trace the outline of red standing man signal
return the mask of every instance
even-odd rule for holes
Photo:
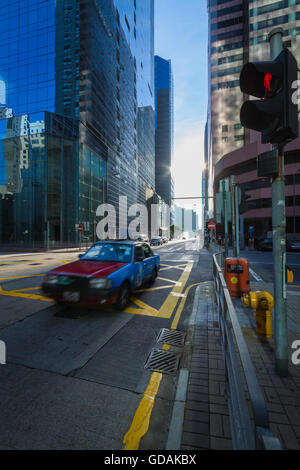
[[[270,83],[271,79],[271,75],[270,73],[266,73],[264,79],[265,93],[265,97],[267,96],[267,92],[271,92],[271,88]]]

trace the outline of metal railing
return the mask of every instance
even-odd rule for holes
[[[218,309],[222,347],[225,364],[226,381],[233,447],[239,450],[253,450],[257,449],[274,450],[282,450],[282,446],[278,438],[273,435],[270,429],[267,410],[262,390],[258,382],[254,366],[252,361],[229,293],[227,287],[221,268],[224,264],[224,252],[213,254],[213,264],[215,288],[215,292]],[[246,397],[242,374],[244,374],[250,398],[250,405],[252,409],[254,422],[251,421],[249,406]]]

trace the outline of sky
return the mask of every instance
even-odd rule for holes
[[[204,163],[204,130],[206,121],[208,88],[207,69],[207,46],[208,28],[206,4],[207,0],[155,0],[155,54],[165,59],[171,59],[174,79],[174,162],[173,171],[175,182],[175,197],[201,196],[201,173]],[[174,201],[178,205],[183,205],[181,201]]]

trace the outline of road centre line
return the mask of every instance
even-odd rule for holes
[[[263,281],[262,278],[249,267],[249,271],[256,281]]]

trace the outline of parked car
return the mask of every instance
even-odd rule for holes
[[[146,282],[155,282],[160,266],[160,256],[153,253],[148,243],[139,243],[132,241],[104,241],[95,243],[85,254],[81,255],[79,260],[56,268],[47,273],[42,284],[43,293],[53,298],[57,303],[78,304],[93,306],[100,305],[104,306],[113,305],[120,309],[125,308],[132,292]]]
[[[272,239],[273,238],[260,238],[257,243],[257,250],[262,251],[272,251],[273,244]]]
[[[264,251],[272,251],[273,247],[273,242],[272,238],[263,238],[259,239],[256,245],[257,246],[257,250]],[[286,251],[290,251],[291,249],[291,244],[289,240],[286,240]]]
[[[300,240],[291,240],[293,241],[289,241],[289,251],[300,251]]]
[[[154,246],[158,246],[162,245],[163,242],[162,241],[161,237],[154,237],[156,238],[152,238],[150,241],[150,245]]]
[[[164,243],[166,243],[170,240],[166,237],[162,237],[163,244]]]

